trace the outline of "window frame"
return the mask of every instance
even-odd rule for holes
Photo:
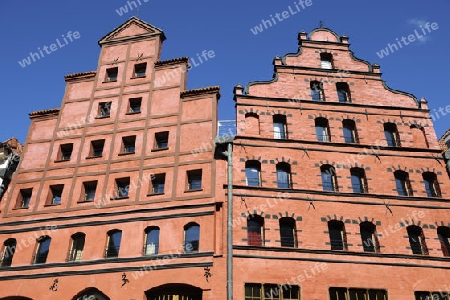
[[[47,261],[48,256],[52,239],[48,236],[42,236],[37,239],[37,244],[33,260],[33,264],[45,264]],[[48,249],[45,252],[47,253],[40,253],[44,244]],[[47,243],[48,241],[48,245],[43,243]]]
[[[184,226],[184,252],[187,253],[192,253],[199,252],[200,238],[200,226],[198,223],[194,222],[190,222]],[[193,240],[190,236],[188,241],[188,235],[189,235],[191,234],[195,235],[196,239],[194,238]],[[188,249],[188,245],[191,245],[191,249]],[[188,231],[192,230],[192,232]]]
[[[296,226],[296,223],[294,219],[290,217],[284,217],[279,219],[280,241],[280,246],[283,247],[293,248],[297,248]]]
[[[249,160],[245,162],[245,178],[246,186],[261,187],[261,164],[259,161],[255,160]],[[253,178],[253,173],[256,173],[256,176],[254,177]],[[257,183],[258,184],[253,184],[256,183]],[[248,176],[251,175],[252,175],[252,176]]]
[[[397,125],[393,123],[388,122],[383,124],[384,131],[385,137],[387,144],[388,147],[401,147],[400,135],[399,134],[398,130]]]
[[[251,215],[247,220],[247,245],[250,246],[263,247],[265,243],[264,238],[264,234],[265,232],[264,227],[265,221],[263,217],[258,215]],[[259,235],[259,237],[256,236]]]
[[[126,136],[122,137],[122,147],[120,155],[124,155],[135,154],[136,152],[136,135],[132,135],[130,136]]]
[[[47,205],[61,205],[62,203],[62,196],[64,189],[64,184],[55,184],[49,186],[49,193]]]
[[[406,228],[410,245],[411,250],[414,256],[415,255],[428,255],[428,249],[426,243],[425,237],[422,228],[418,226],[414,225],[411,225]]]
[[[329,122],[328,119],[321,117],[315,119],[315,134],[318,142],[327,142],[325,143],[331,142],[331,134],[329,126]],[[319,131],[320,129],[320,135],[319,133],[318,129]]]
[[[70,161],[73,153],[73,143],[63,143],[65,144],[60,144],[59,149],[59,151],[57,161],[58,162]]]
[[[106,71],[105,78],[104,82],[117,82],[118,78],[118,67],[114,67],[110,68],[107,68]]]
[[[352,120],[348,119],[342,121],[342,126],[343,132],[344,142],[348,144],[358,144],[359,142],[356,126],[356,122]]]
[[[285,163],[281,162],[276,165],[276,166],[277,188],[282,189],[292,189],[292,179],[291,166],[287,163]],[[286,181],[282,181],[281,177],[283,176],[287,177],[286,178]]]
[[[128,105],[128,110],[127,114],[137,114],[141,113],[142,99],[142,97],[135,97],[133,98],[129,98]],[[135,109],[136,106],[139,109]]]
[[[276,139],[288,139],[287,124],[287,119],[286,115],[276,114],[277,115],[273,115],[273,138]]]
[[[333,60],[333,55],[330,53],[326,52],[322,52],[321,54],[320,52],[321,69],[334,69]]]
[[[119,256],[121,244],[122,234],[122,230],[114,229],[107,232],[107,241],[105,251],[105,258],[118,258]],[[114,236],[117,235],[118,237],[118,245],[115,245]],[[114,249],[114,252],[110,252],[113,251]]]
[[[187,171],[187,180],[186,191],[201,191],[203,186],[202,177],[202,169],[197,169],[195,170],[191,170]]]
[[[8,238],[10,239],[5,240],[3,244],[3,248],[1,253],[0,262],[0,266],[1,268],[5,267],[9,267],[13,264],[12,263],[17,246],[17,240],[13,238]]]
[[[165,182],[166,174],[164,173],[160,173],[158,174],[154,174],[151,178],[151,185],[149,195],[161,195],[165,193]],[[160,191],[160,187],[162,186],[162,191]]]
[[[98,139],[100,140],[95,140],[91,141],[90,146],[90,153],[88,158],[98,158],[103,156],[105,141],[105,139]],[[100,150],[102,151],[99,151]]]
[[[342,221],[334,220],[330,220],[332,221],[328,221],[328,230],[330,241],[330,247],[332,251],[347,251],[348,247],[347,243],[345,225]],[[338,234],[340,238],[338,240],[337,238]]]
[[[169,149],[169,131],[164,131],[160,132],[156,132],[155,135],[155,140],[154,147],[153,151],[161,150],[165,150]]]
[[[71,244],[68,257],[68,262],[72,262],[81,261],[82,259],[82,254],[84,250],[85,243],[85,239],[86,235],[83,233],[79,232],[72,235],[71,236]]]
[[[315,80],[310,82],[310,92],[312,101],[325,102],[325,96],[323,84],[321,81],[320,81]]]
[[[144,63],[138,63],[134,65],[133,72],[133,77],[131,78],[145,78],[146,76],[147,66],[147,62],[142,62]],[[138,69],[139,67],[139,71]]]
[[[29,205],[31,201],[33,188],[28,188],[24,189],[20,189],[18,196],[18,198],[16,204],[16,208],[29,208]]]
[[[145,234],[144,239],[143,255],[146,256],[155,255],[159,254],[159,248],[160,232],[160,228],[157,226],[148,226],[144,231]],[[149,236],[151,238],[150,242],[152,242],[153,243],[149,243]],[[152,233],[155,233],[153,237]]]
[[[121,177],[115,179],[115,183],[114,196],[111,200],[124,199],[129,198],[130,188],[130,177]]]
[[[336,168],[334,166],[330,165],[322,165],[320,168],[321,173],[322,185],[323,191],[334,192],[338,192],[339,188],[337,178]],[[329,180],[327,179],[329,176]]]
[[[367,194],[368,192],[367,180],[365,172],[366,171],[362,168],[351,168],[350,171],[350,176],[352,187],[353,193],[362,194]],[[354,182],[354,177],[358,181],[356,185]]]
[[[396,185],[396,190],[399,196],[413,196],[413,192],[410,180],[409,178],[409,174],[407,172],[400,170],[398,170],[394,172],[394,177]]]
[[[379,253],[379,244],[376,231],[376,225],[371,222],[367,221],[363,221],[365,222],[360,223],[360,232],[362,243],[363,251],[366,252],[375,253]],[[370,240],[370,244],[368,247],[369,242],[365,242],[369,240]]]
[[[111,111],[112,101],[108,101],[106,102],[99,102],[98,105],[97,119],[106,118],[110,118],[111,116]]]
[[[81,198],[80,202],[91,202],[95,201],[95,197],[97,188],[98,182],[97,180],[93,180],[89,181],[84,181],[82,184],[82,189]],[[88,197],[91,196],[93,197]]]
[[[446,226],[440,226],[437,228],[437,232],[438,238],[440,242],[442,252],[444,257],[450,257],[450,228]]]
[[[427,197],[437,198],[441,198],[442,196],[441,191],[437,177],[437,175],[433,172],[426,172],[422,173],[423,180],[425,187],[425,191],[427,195]]]
[[[346,82],[337,82],[336,85],[336,89],[338,97],[338,102],[343,103],[351,103],[351,95],[350,91],[349,86]]]

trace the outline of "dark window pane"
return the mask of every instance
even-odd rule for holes
[[[199,242],[200,226],[198,225],[191,225],[185,229],[185,251],[188,252],[192,252],[199,251]]]
[[[160,230],[156,228],[149,230],[146,235],[146,243],[144,253],[145,255],[149,255],[158,254],[159,246],[159,240]]]
[[[282,218],[284,219],[280,219],[280,234],[281,246],[284,247],[296,247],[295,239],[294,235],[295,229],[295,221],[291,219],[286,219]]]
[[[117,231],[115,232],[114,232],[109,235],[109,239],[107,251],[106,256],[107,258],[112,257],[118,257],[119,253],[121,240],[122,233],[121,231]]]
[[[253,246],[262,246],[262,228],[263,224],[261,220],[257,219],[251,219],[247,221],[248,245]]]

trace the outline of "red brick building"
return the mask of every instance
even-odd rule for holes
[[[224,253],[223,211],[221,201],[215,198],[216,189],[223,184],[216,177],[218,173],[212,149],[195,152],[196,145],[211,142],[217,134],[217,102],[220,96],[218,86],[186,91],[188,58],[159,61],[165,35],[162,30],[133,17],[125,23],[99,40],[101,51],[96,71],[65,75],[66,88],[60,108],[30,113],[31,123],[22,159],[6,199],[0,203],[1,216],[0,241],[2,248],[0,275],[0,299],[223,299],[225,291]]]
[[[320,27],[310,33],[302,32],[298,34],[299,48],[297,52],[274,58],[274,79],[235,87],[235,99],[237,107],[237,133],[233,147],[233,268],[234,298],[250,300],[271,299],[345,300],[350,299],[448,299],[450,268],[450,224],[449,209],[450,183],[425,98],[420,100],[408,93],[390,89],[381,78],[380,66],[355,57],[349,48],[349,38]]]

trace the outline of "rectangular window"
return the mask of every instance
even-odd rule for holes
[[[116,179],[116,198],[125,198],[129,197],[130,181],[130,177],[126,177],[124,178],[120,178]]]
[[[82,201],[94,201],[96,192],[97,185],[97,181],[90,181],[86,182],[83,182],[83,187],[84,191],[82,195]]]
[[[127,137],[123,137],[122,140],[123,149],[122,154],[130,154],[135,153],[135,146],[136,136],[129,136]]]
[[[415,292],[415,300],[448,300],[450,299],[450,295],[448,291],[437,291],[433,292],[423,291],[419,291]]]
[[[34,259],[34,264],[39,264],[46,263],[47,257],[48,257],[49,249],[51,241],[51,238],[47,236],[43,236],[37,239],[38,244],[36,253]]]
[[[90,157],[102,157],[105,141],[104,139],[100,140],[96,140],[91,142]]]
[[[129,108],[128,112],[129,114],[133,114],[140,113],[141,111],[141,106],[142,98],[130,98],[129,101]]]
[[[110,117],[111,108],[112,102],[101,102],[99,103],[98,112],[98,118],[106,118]]]
[[[113,82],[117,81],[118,69],[118,67],[113,67],[115,68],[110,68],[106,70],[106,82]]]
[[[13,257],[15,253],[17,242],[15,239],[9,239],[4,243],[4,247],[2,255],[0,258],[0,267],[7,267],[11,266],[13,258]]]
[[[73,144],[71,143],[67,143],[69,144],[64,144],[60,145],[60,151],[58,159],[60,161],[69,161],[71,157],[73,150]]]
[[[202,186],[202,170],[192,170],[194,171],[189,171],[187,172],[188,182],[187,190],[192,191],[197,190],[201,190]]]
[[[62,193],[63,191],[64,186],[63,184],[59,184],[57,185],[51,185],[50,188],[50,204],[54,205],[58,205],[61,204]]]
[[[348,288],[334,287],[329,288],[330,300],[388,300],[387,291],[384,290],[372,289]]]
[[[286,115],[276,115],[274,116],[273,117],[274,137],[274,139],[286,139],[287,137]]]
[[[155,133],[155,149],[167,149],[168,147],[168,142],[169,132],[167,131],[163,132],[161,132]]]
[[[68,261],[71,262],[77,261],[81,261],[82,257],[82,253],[84,249],[85,239],[85,235],[81,233],[72,236],[72,244],[70,252]]]
[[[347,248],[345,234],[344,228],[344,224],[340,221],[330,221],[328,224],[330,240],[331,248],[331,250],[346,250]]]
[[[146,69],[147,63],[139,63],[141,64],[136,64],[134,67],[134,77],[145,77],[146,73]]]
[[[32,189],[30,188],[28,189],[21,189],[19,194],[19,198],[17,202],[17,207],[24,208],[28,208],[29,206],[32,194]]]
[[[295,285],[285,284],[264,284],[246,283],[244,290],[245,296],[245,300],[300,300],[300,287]]]
[[[154,175],[151,181],[152,186],[151,189],[151,194],[164,194],[165,180],[165,175],[163,172],[162,174],[158,174]]]

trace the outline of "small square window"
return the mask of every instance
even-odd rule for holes
[[[155,149],[167,149],[168,147],[168,142],[169,132],[167,131],[163,132],[161,132],[155,133]]]
[[[139,63],[141,64],[136,64],[134,67],[134,77],[138,78],[139,77],[145,77],[146,73],[146,69],[147,63]]]
[[[110,117],[111,108],[112,102],[101,102],[99,103],[98,112],[98,118],[106,118]]]
[[[142,98],[130,98],[129,101],[129,108],[128,113],[131,114],[140,113],[141,111],[141,106]]]
[[[188,179],[187,190],[190,191],[201,190],[202,188],[202,170],[191,170],[193,171],[188,171],[187,174]]]
[[[56,185],[51,185],[50,187],[49,204],[52,205],[57,205],[61,204],[62,194],[64,186],[63,184],[60,184]]]
[[[151,194],[164,194],[165,182],[165,174],[163,173],[161,174],[157,174],[152,177],[151,184]]]
[[[103,153],[104,146],[105,140],[103,139],[101,140],[95,140],[91,142],[90,156],[88,157],[102,157]]]
[[[115,184],[116,182],[115,199],[125,198],[129,197],[130,181],[130,177],[126,177],[124,178],[120,178],[116,179]]]
[[[122,140],[123,147],[122,150],[122,154],[130,154],[135,153],[135,146],[136,136],[130,136],[126,137],[123,137]]]
[[[106,70],[106,82],[113,82],[117,81],[118,69],[118,67],[113,67],[115,68],[110,68]]]
[[[17,203],[17,207],[20,208],[28,208],[31,198],[32,194],[32,190],[31,188],[29,189],[21,189],[20,192]]]
[[[69,161],[71,157],[73,150],[73,144],[71,143],[69,144],[63,144],[60,146],[60,150],[59,154],[58,161]]]
[[[94,201],[96,192],[97,185],[97,181],[89,181],[87,182],[83,182],[83,190],[82,197],[81,201],[84,202],[90,201]]]

